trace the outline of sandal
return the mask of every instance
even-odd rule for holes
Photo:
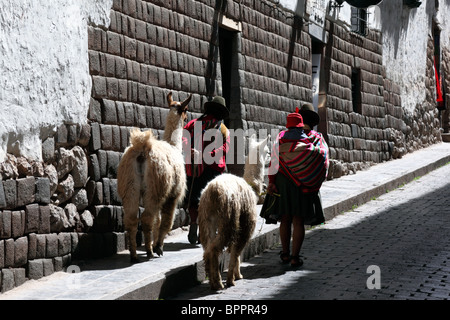
[[[280,251],[280,258],[283,264],[285,264],[289,263],[289,262],[291,258],[289,252],[286,253],[282,251]]]
[[[303,260],[298,256],[291,256],[290,258],[291,264],[290,262],[291,266],[292,267],[296,268],[302,266],[303,264]]]

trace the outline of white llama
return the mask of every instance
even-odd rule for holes
[[[198,220],[200,240],[204,250],[205,271],[209,277],[210,286],[212,290],[224,289],[219,269],[219,256],[225,247],[229,247],[230,257],[227,278],[227,286],[234,286],[234,281],[241,278],[239,256],[250,239],[254,231],[257,217],[257,200],[263,189],[264,170],[266,156],[269,151],[267,144],[270,136],[258,143],[253,135],[249,141],[249,154],[246,160],[243,178],[230,174],[223,174],[210,181],[202,192],[200,199]]]
[[[171,91],[167,96],[169,107],[164,136],[164,141],[158,140],[150,130],[142,132],[136,128],[132,129],[130,136],[130,145],[125,151],[119,164],[117,177],[118,183],[118,193],[122,200],[124,212],[124,225],[129,237],[130,262],[138,262],[136,251],[136,239],[139,205],[141,199],[145,210],[141,217],[141,223],[144,235],[147,257],[152,258],[154,252],[162,256],[163,250],[164,238],[171,229],[173,224],[175,210],[179,202],[184,198],[186,187],[186,176],[182,151],[182,128],[187,117],[186,113],[192,94],[182,103],[173,100]]]

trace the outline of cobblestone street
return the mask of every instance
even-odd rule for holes
[[[450,239],[450,166],[448,164],[408,184],[387,193],[351,211],[340,215],[325,224],[308,231],[301,253],[304,263],[303,267],[296,270],[279,262],[278,254],[281,247],[274,248],[242,264],[241,269],[244,279],[236,282],[236,286],[219,292],[210,291],[209,284],[205,282],[173,298],[178,299],[186,299],[215,300],[219,299],[240,300],[346,299],[376,300],[381,299],[410,299],[414,300],[433,299],[441,300],[450,298]],[[381,287],[376,288],[377,280]]]

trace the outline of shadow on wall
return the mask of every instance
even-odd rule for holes
[[[394,54],[394,58],[397,58],[398,51],[402,34],[406,34],[408,30],[409,20],[411,14],[415,15],[416,10],[411,10],[403,7],[403,0],[391,0],[389,1],[384,1],[379,4],[380,9],[381,13],[381,30],[384,38],[393,39]]]

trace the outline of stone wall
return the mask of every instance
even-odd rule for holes
[[[426,79],[426,100],[417,102],[412,114],[402,108],[400,86],[386,77],[386,72],[382,59],[382,34],[371,29],[366,37],[348,32],[345,28],[333,23],[329,23],[330,40],[326,46],[325,66],[329,77],[326,81],[326,127],[323,128],[329,142],[331,161],[329,175],[331,179],[363,169],[370,165],[401,157],[407,153],[432,144],[441,141],[440,132],[439,116],[434,101],[434,86],[432,54],[433,50],[433,39],[428,39],[428,53]],[[361,101],[360,105],[355,108],[353,104],[352,89],[352,71],[356,70],[360,73]]]
[[[386,126],[386,119],[388,115],[391,125],[396,124],[393,118],[397,119],[395,112],[387,115],[384,96],[385,79],[382,63],[382,54],[381,33],[370,30],[367,38],[347,31],[345,28],[334,23],[329,23],[330,38],[325,50],[325,67],[328,72],[327,86],[326,115],[327,127],[326,132],[330,149],[330,156],[332,160],[329,178],[334,178],[365,167],[370,164],[377,163],[390,159],[391,155],[389,151],[389,138],[384,130]],[[359,74],[360,102],[356,107],[353,103],[352,90],[352,72]],[[400,99],[393,99],[389,101],[392,108],[400,107]],[[390,93],[395,94],[391,87],[387,97]],[[392,129],[399,129],[398,125]]]

